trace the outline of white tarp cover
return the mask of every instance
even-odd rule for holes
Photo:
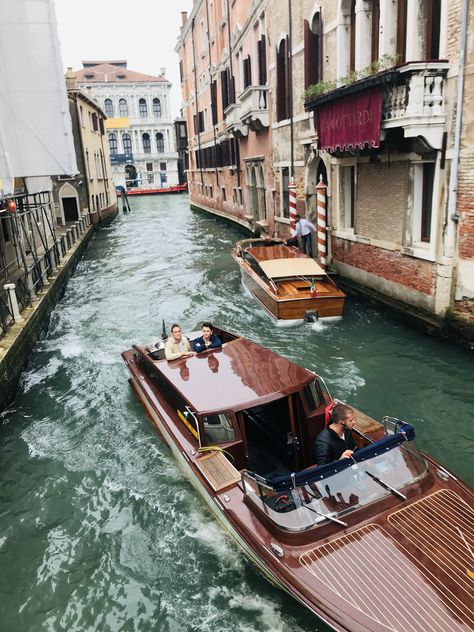
[[[59,48],[59,44],[53,0],[0,0],[0,178],[76,174],[77,170],[71,122]]]
[[[286,278],[302,276],[309,277],[316,276],[320,276],[325,274],[324,270],[312,258],[297,257],[292,258],[258,261],[260,266],[268,278]]]

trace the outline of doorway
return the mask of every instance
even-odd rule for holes
[[[79,211],[76,197],[63,197],[62,200],[64,215],[65,222],[73,222],[79,220]]]

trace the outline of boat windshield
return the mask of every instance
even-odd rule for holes
[[[243,481],[246,494],[253,503],[266,513],[271,520],[284,530],[297,532],[306,530],[330,520],[345,527],[344,517],[347,513],[369,504],[378,502],[389,494],[404,500],[403,489],[426,475],[428,466],[425,460],[412,441],[405,441],[387,450],[375,451],[374,456],[355,462],[345,459],[347,466],[339,470],[336,461],[332,475],[327,466],[323,466],[324,476],[308,476],[308,482],[301,478],[302,472],[292,476],[293,485],[287,490],[281,492],[281,480],[274,487],[268,480],[248,472],[243,475]]]

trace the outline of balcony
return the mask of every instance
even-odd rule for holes
[[[239,100],[241,104],[241,113],[240,118],[243,124],[253,131],[258,132],[269,127],[268,86],[249,86],[239,95]]]
[[[446,122],[445,101],[445,80],[449,67],[448,62],[431,62],[427,63],[412,63],[398,69],[400,84],[385,86],[382,102],[381,129],[385,130],[396,127],[403,127],[405,137],[412,137],[423,136],[432,148],[438,150],[442,148],[442,140]]]
[[[434,61],[432,62],[414,62],[369,76],[350,84],[344,85],[306,101],[305,109],[309,111],[317,110],[322,106],[376,87],[382,89],[382,103],[381,126],[382,138],[385,130],[398,127],[403,128],[405,138],[423,136],[431,147],[438,150],[442,148],[442,139],[446,121],[445,102],[445,89],[449,63],[445,61]]]
[[[238,103],[232,103],[226,108],[224,112],[226,125],[227,130],[232,133],[235,138],[245,138],[248,134],[248,127],[241,122],[241,105]]]

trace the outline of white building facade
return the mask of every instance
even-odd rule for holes
[[[173,119],[170,109],[170,94],[171,84],[165,77],[163,68],[159,77],[128,70],[126,61],[83,61],[83,69],[77,73],[77,83],[79,87],[91,87],[94,96],[107,116],[105,123],[112,167],[112,176],[116,186],[136,187],[145,189],[164,188],[178,184],[178,155],[175,145]]]

